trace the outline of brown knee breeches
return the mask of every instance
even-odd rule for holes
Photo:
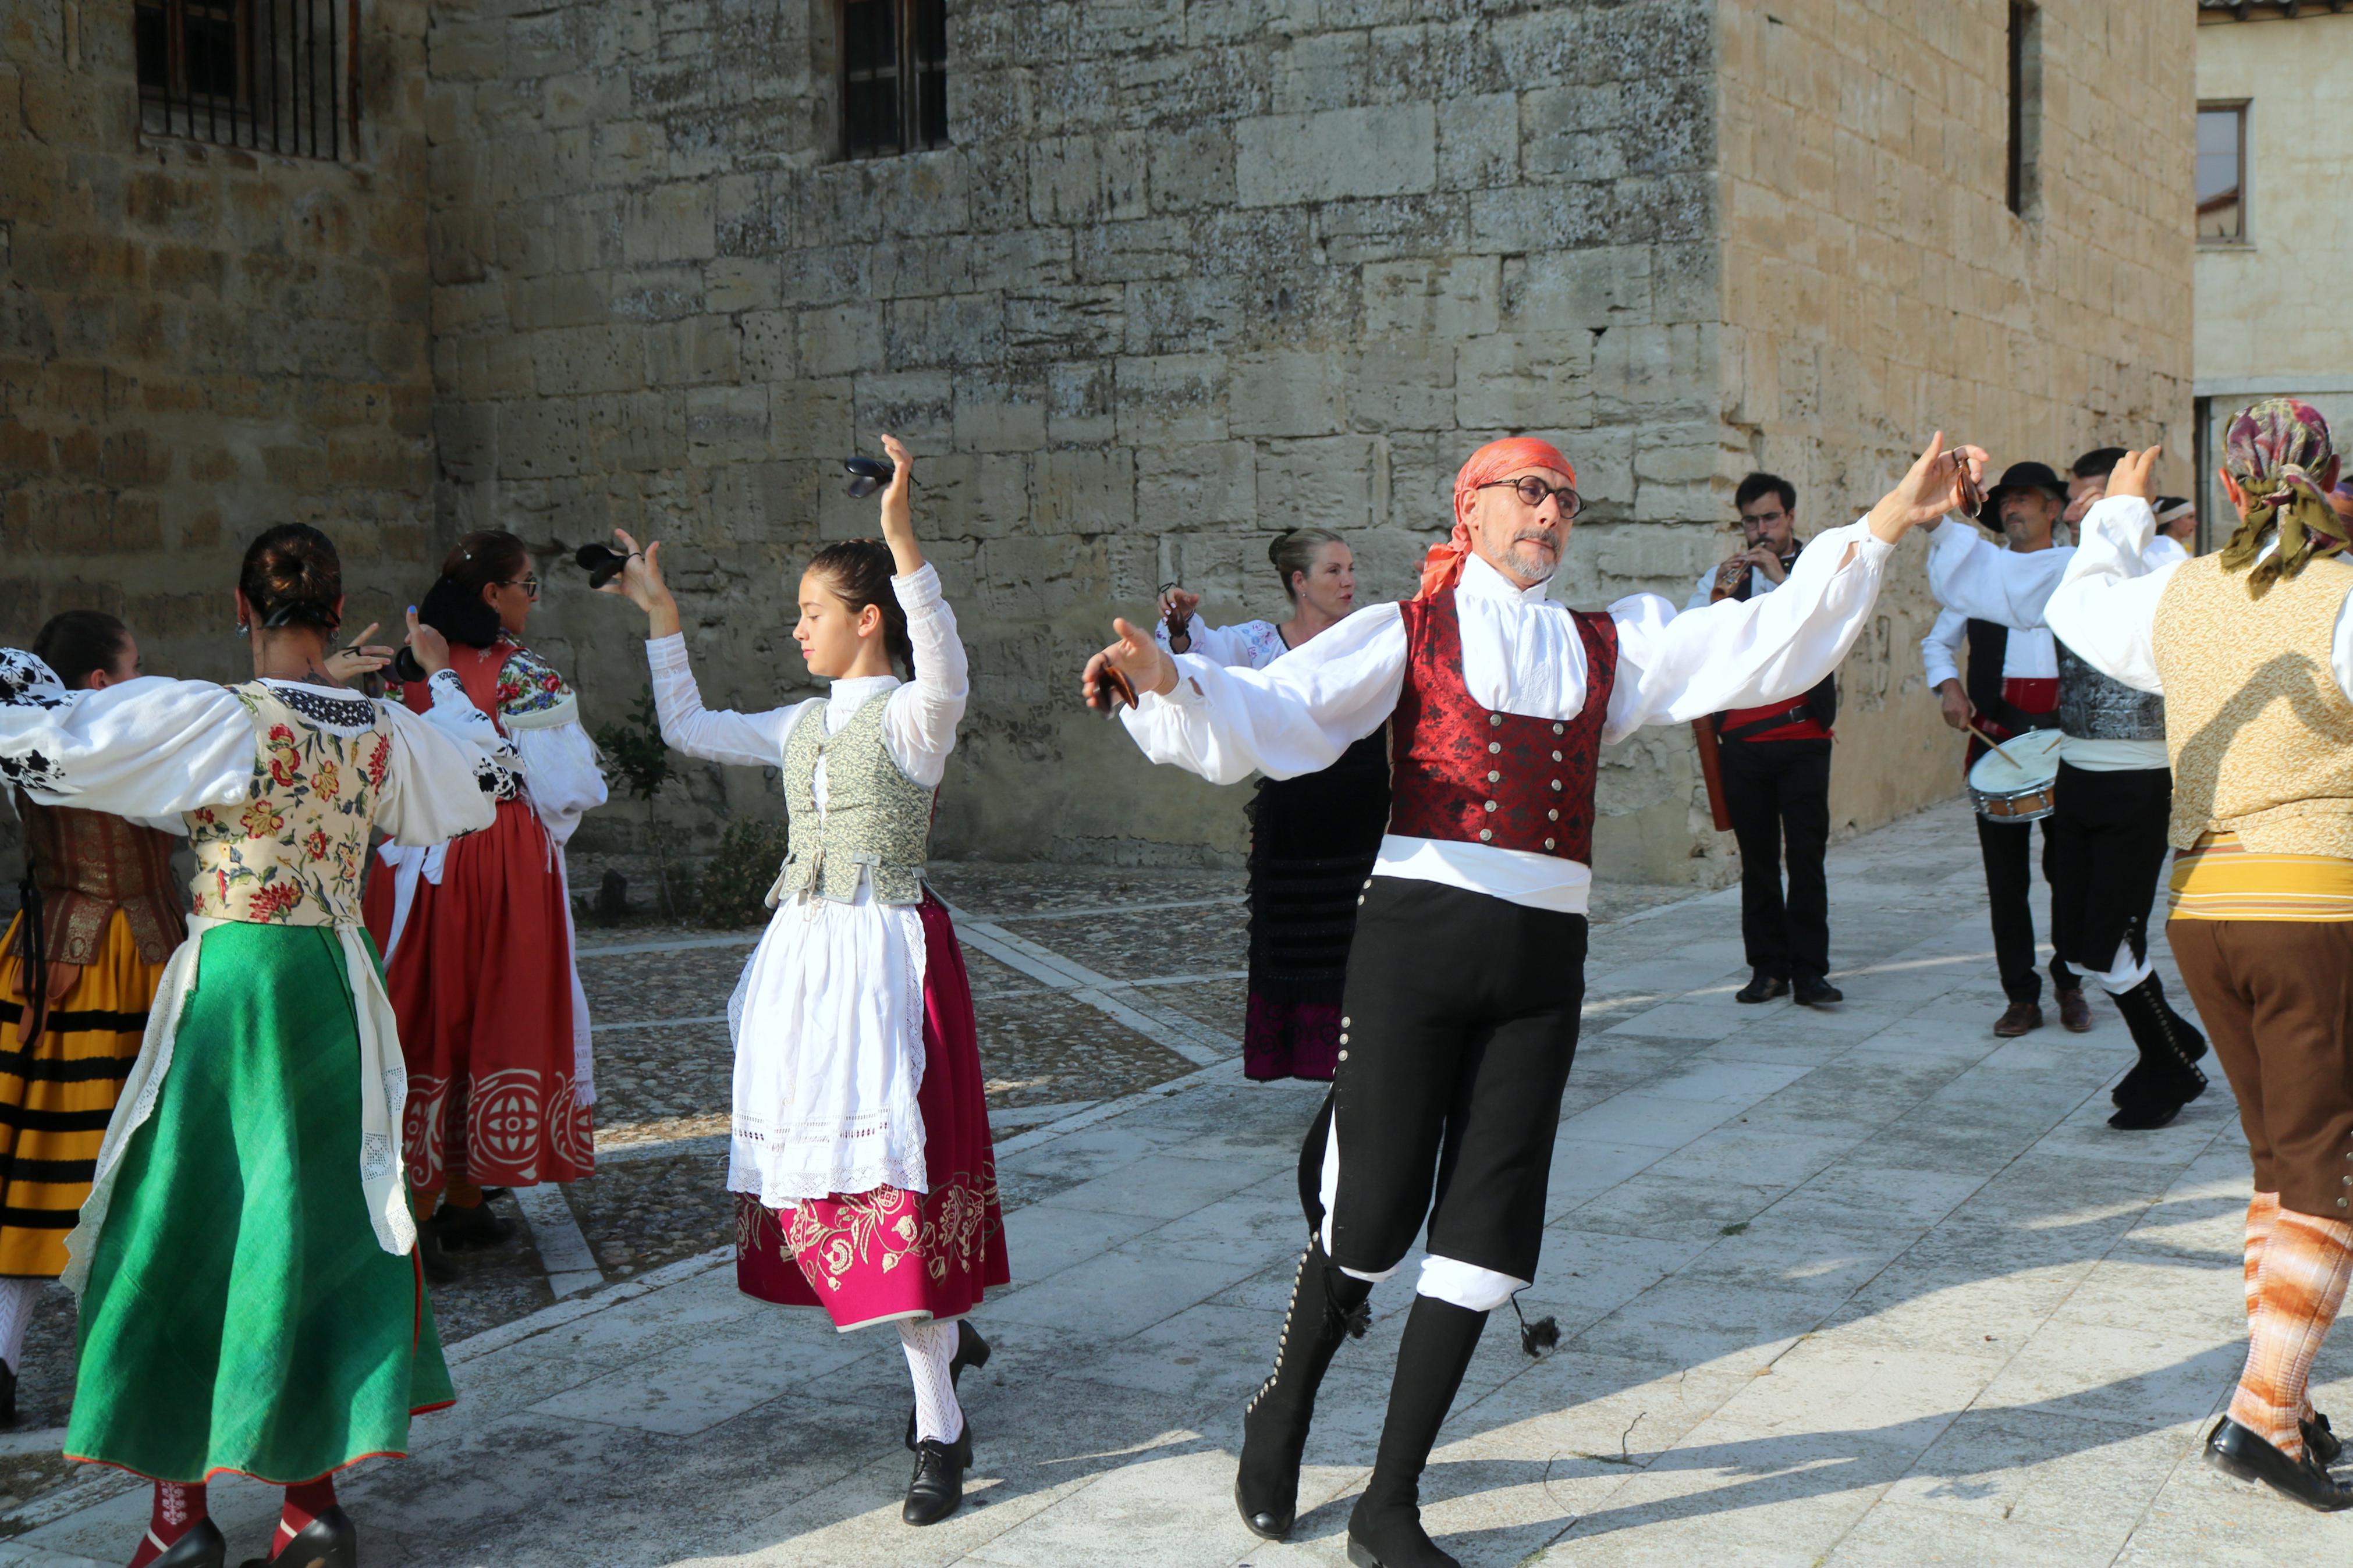
[[[2235,1094],[2252,1153],[2257,1190],[2278,1192],[2284,1208],[2332,1220],[2353,1219],[2353,922],[2174,920],[2166,928],[2183,978]]]

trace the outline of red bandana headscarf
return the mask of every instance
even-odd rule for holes
[[[1490,442],[1474,452],[1457,473],[1453,495],[1453,526],[1450,539],[1430,548],[1423,563],[1419,598],[1430,598],[1453,586],[1472,549],[1467,519],[1478,488],[1529,468],[1548,468],[1566,475],[1572,488],[1576,481],[1575,471],[1564,455],[1548,442],[1530,437],[1509,437]]]

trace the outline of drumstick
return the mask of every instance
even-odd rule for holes
[[[2011,766],[2022,769],[2022,765],[1997,742],[1969,721],[1965,721],[1968,729],[1988,745],[1997,754]]]

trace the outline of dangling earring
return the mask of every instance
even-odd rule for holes
[[[250,627],[247,623],[241,621],[235,626],[236,635],[242,637],[250,636]]]

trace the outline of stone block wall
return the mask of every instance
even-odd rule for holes
[[[130,0],[41,0],[0,10],[0,641],[23,646],[57,610],[93,606],[120,615],[135,631],[148,672],[226,680],[251,674],[230,595],[245,544],[266,525],[292,520],[322,525],[344,554],[353,628],[390,617],[433,551],[431,384],[427,336],[422,0],[370,0],[364,6],[358,155],[340,163],[257,153],[142,132]],[[14,843],[14,814],[0,813],[0,836]]]
[[[1353,540],[1366,602],[1409,593],[1419,552],[1446,530],[1451,471],[1476,444],[1501,432],[1545,433],[1570,452],[1591,505],[1559,592],[1584,605],[1640,587],[1682,591],[1721,540],[1713,8],[1704,0],[1089,4],[965,0],[950,6],[950,149],[870,162],[839,160],[831,0],[434,0],[428,45],[440,526],[511,528],[548,554],[617,525],[666,538],[709,702],[765,708],[813,691],[788,637],[796,572],[818,540],[873,530],[871,509],[839,493],[839,458],[890,429],[919,454],[918,519],[974,658],[974,702],[940,802],[942,851],[1181,864],[1240,852],[1241,795],[1155,768],[1075,700],[1075,673],[1116,610],[1137,615],[1171,578],[1207,592],[1213,620],[1283,612],[1264,547],[1284,527],[1316,522]],[[1692,774],[1686,739],[1658,731],[1619,750],[1605,778],[1603,857],[1619,875],[1691,876]],[[533,637],[578,674],[593,724],[620,713],[644,684],[631,613],[556,567]],[[762,779],[697,770],[691,817],[776,807]]]
[[[1936,428],[1989,448],[1999,465],[2031,457],[2061,468],[2094,446],[2166,444],[2160,488],[2189,494],[2191,432],[2192,89],[2195,11],[2186,4],[2116,6],[2095,0],[2047,0],[2042,6],[2040,155],[2025,214],[2006,205],[2008,0],[1925,5],[1907,0],[1719,0],[1724,293],[1721,361],[1726,474],[1762,465],[1796,482],[1805,528],[1847,520],[1870,505]],[[1962,748],[1926,691],[1917,645],[1936,616],[1916,542],[1893,565],[1875,624],[1847,662],[1832,805],[1837,822],[1869,826],[1956,788]]]
[[[229,596],[245,543],[268,524],[298,520],[323,526],[343,552],[356,628],[390,614],[433,551],[432,388],[427,338],[422,0],[368,0],[363,16],[360,153],[343,163],[266,154],[141,132],[130,0],[49,0],[9,7],[0,24],[0,637],[21,643],[58,609],[97,606],[121,615],[135,630],[148,671],[217,679],[250,675]]]

